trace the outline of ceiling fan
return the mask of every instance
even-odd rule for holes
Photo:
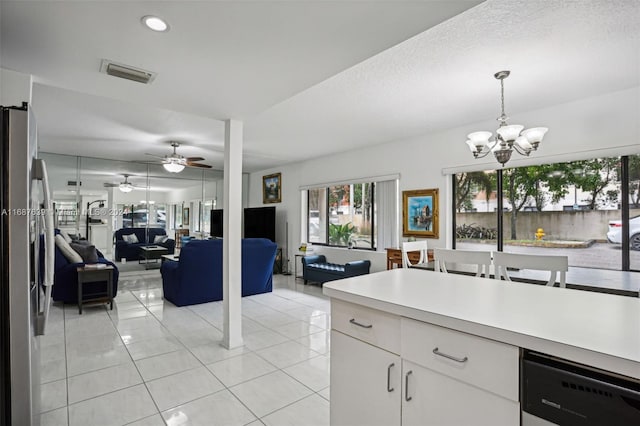
[[[128,179],[130,175],[126,174],[123,174],[124,178],[125,178],[124,182],[119,183],[104,183],[104,187],[118,187],[122,192],[126,193],[130,192],[135,188],[143,188],[132,184],[132,183],[128,181]]]
[[[152,156],[162,159],[162,166],[168,171],[174,173],[178,173],[182,171],[185,166],[203,168],[211,168],[211,166],[197,162],[205,159],[201,157],[184,157],[181,155],[177,154],[176,149],[181,145],[177,142],[171,142],[171,146],[173,147],[173,151],[172,155],[160,156],[148,153],[144,154]]]

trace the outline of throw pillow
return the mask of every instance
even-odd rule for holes
[[[136,235],[137,234],[130,234],[128,235],[123,235],[123,240],[128,243],[133,244],[138,243],[139,241]]]
[[[67,243],[71,243],[72,241],[72,239],[67,232],[63,230],[59,230],[59,233],[64,239]]]
[[[156,235],[153,242],[155,244],[160,244],[165,243],[168,239],[169,237],[166,235]]]
[[[71,243],[70,245],[72,249],[76,251],[81,257],[84,263],[98,263],[98,257],[96,249],[94,245],[88,245],[75,243]]]
[[[61,251],[66,259],[71,263],[82,263],[83,261],[82,257],[66,242],[62,235],[59,234],[55,236],[55,244]]]

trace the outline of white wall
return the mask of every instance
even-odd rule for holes
[[[450,176],[443,174],[443,169],[495,169],[500,165],[491,158],[475,161],[465,143],[467,133],[478,130],[495,130],[498,126],[495,118],[439,132],[369,147],[365,149],[337,154],[252,173],[249,179],[249,202],[251,206],[262,206],[262,175],[282,172],[282,203],[276,204],[278,215],[286,218],[289,224],[289,257],[292,263],[300,241],[301,229],[301,198],[299,186],[397,173],[400,177],[400,191],[433,188],[440,188],[439,212],[440,222],[440,239],[428,239],[429,247],[444,247],[451,238],[450,224]],[[640,153],[640,87],[514,115],[509,123],[519,123],[529,127],[544,126],[550,129],[538,152],[526,159],[515,154],[510,166],[547,163],[595,157],[601,155]],[[317,252],[325,253],[332,262],[340,263],[356,258],[373,260],[372,271],[385,269],[384,254],[365,251],[350,252],[346,249],[316,248]],[[285,246],[284,230],[279,226],[277,233],[278,245]],[[488,106],[488,113],[500,114],[493,106]]]
[[[31,103],[32,91],[32,77],[31,75],[0,68],[0,105],[8,107],[9,106],[21,106],[23,102]]]

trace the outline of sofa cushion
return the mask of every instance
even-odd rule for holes
[[[71,242],[70,246],[82,257],[82,261],[85,263],[98,263],[98,256],[95,245],[89,245]]]
[[[55,237],[55,244],[60,250],[66,259],[71,263],[82,263],[83,261],[82,257],[69,245],[62,235],[58,234]]]
[[[344,274],[345,270],[345,265],[332,263],[313,263],[306,266],[309,268],[321,270],[327,273]]]
[[[155,244],[161,244],[166,242],[169,238],[167,235],[156,235],[152,242]]]
[[[124,241],[128,243],[133,244],[138,243],[139,241],[135,233],[134,234],[124,235],[122,236]]]

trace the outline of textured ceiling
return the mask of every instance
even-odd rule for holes
[[[39,121],[42,149],[57,152],[76,152],[97,157],[145,160],[145,153],[166,154],[169,140],[183,140],[182,155],[204,157],[215,167],[222,166],[223,130],[220,118],[240,118],[245,122],[244,171],[253,171],[308,158],[352,149],[493,118],[499,114],[499,85],[492,74],[504,68],[513,71],[506,83],[506,112],[512,114],[640,85],[640,2],[633,0],[554,1],[540,0],[510,0],[479,2],[397,1],[329,2],[298,1],[284,2],[1,2],[1,66],[35,75],[34,104]],[[160,72],[157,79],[149,87],[111,78],[96,72],[101,58],[105,57]],[[145,31],[137,20],[149,12],[167,17],[173,27],[167,35]]]

